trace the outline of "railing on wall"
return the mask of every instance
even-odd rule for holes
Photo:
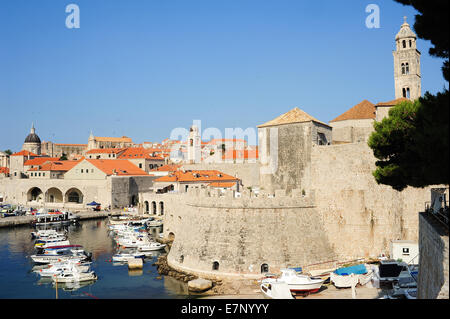
[[[425,202],[425,212],[431,216],[432,216],[443,225],[448,229],[449,227],[449,202],[446,197],[447,197],[449,189],[447,188],[435,188],[431,190],[431,201]]]

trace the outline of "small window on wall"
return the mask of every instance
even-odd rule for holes
[[[402,43],[404,49],[405,47],[406,49],[406,42],[404,39]]]
[[[265,263],[261,265],[261,273],[267,273],[269,272],[269,268],[268,264]]]
[[[219,270],[219,263],[216,261],[214,261],[212,266],[212,270]]]
[[[409,255],[409,248],[403,248],[402,250],[402,254],[405,255]]]

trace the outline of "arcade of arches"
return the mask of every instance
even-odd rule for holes
[[[77,188],[71,188],[64,192],[58,188],[52,187],[45,191],[38,187],[33,187],[28,190],[27,195],[27,202],[34,201],[44,203],[67,203],[82,204],[84,196],[82,192]]]

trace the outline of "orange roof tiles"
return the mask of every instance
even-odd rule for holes
[[[28,171],[67,171],[71,169],[79,163],[81,161],[74,161],[66,160],[64,161],[55,161],[47,162],[40,166],[29,169]]]
[[[119,159],[85,159],[90,163],[108,175],[114,175],[115,172],[118,176],[123,176],[150,175],[127,160]]]
[[[394,106],[399,103],[405,101],[410,101],[409,99],[405,98],[402,97],[391,101],[385,102],[381,102],[376,104],[375,107],[382,106]]]
[[[254,150],[228,150],[222,155],[222,159],[258,159],[258,149]]]
[[[212,182],[214,183],[210,183],[209,186],[213,187],[222,188],[228,188],[232,187],[236,185],[236,182]]]
[[[127,148],[122,154],[117,157],[120,159],[143,159],[141,158],[159,160],[164,160],[164,158],[160,156],[153,156],[152,154],[154,153],[153,149],[148,149],[140,147],[138,148]]]
[[[162,166],[155,168],[157,169],[153,169],[150,171],[177,171],[182,165],[167,164]]]
[[[344,113],[329,122],[331,123],[332,122],[348,120],[357,119],[375,119],[375,105],[369,101],[367,100],[363,100],[363,101],[353,107]]]
[[[155,182],[206,182],[227,181],[235,181],[239,180],[238,178],[228,175],[216,170],[192,170],[184,171],[181,170],[170,173],[169,175],[161,177],[155,180]]]
[[[59,161],[59,158],[57,157],[37,157],[30,160],[27,160],[24,164],[24,166],[30,166],[41,165],[45,163],[51,161],[49,162],[55,161]]]
[[[33,153],[26,150],[22,150],[22,151],[12,154],[11,156],[27,156],[38,157],[39,155]]]
[[[9,174],[9,168],[7,167],[0,167],[0,174]]]
[[[329,125],[318,120],[313,117],[297,107],[264,124],[257,126],[259,128],[264,127],[281,125],[286,124],[309,122],[313,121],[322,124],[326,126],[330,126]]]

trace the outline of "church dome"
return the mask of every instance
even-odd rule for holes
[[[34,124],[31,129],[30,133],[26,138],[24,142],[25,143],[41,143],[41,141],[38,135],[36,134],[35,133]]]
[[[406,18],[405,16],[405,20],[401,27],[400,31],[398,32],[395,38],[395,40],[398,40],[404,38],[412,38],[416,39],[417,38],[415,33],[411,30],[410,25],[406,22]]]
[[[26,137],[25,142],[26,143],[41,143],[41,141],[38,135],[34,134],[31,134],[31,133]]]

